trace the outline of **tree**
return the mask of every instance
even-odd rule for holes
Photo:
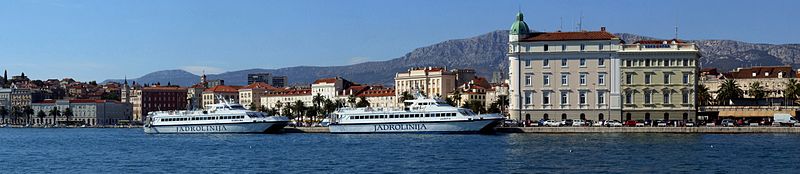
[[[290,103],[287,103],[287,106],[282,108],[281,112],[282,114],[280,115],[288,117],[291,119],[293,119],[294,118],[291,112],[291,111],[290,107],[291,109]]]
[[[453,99],[457,105],[461,105],[461,98],[462,100],[461,94],[459,90],[455,90],[453,93]]]
[[[713,98],[709,92],[709,89],[704,85],[701,84],[697,86],[697,99],[698,105],[702,106],[706,106],[711,105]]]
[[[723,105],[728,105],[730,100],[740,98],[742,98],[744,92],[739,87],[735,80],[725,80],[720,86],[718,91],[717,100],[718,104]]]
[[[259,106],[254,104],[255,103],[251,103],[250,106],[249,110],[254,111],[260,111],[260,107]]]
[[[23,113],[24,114],[21,108],[17,107],[12,107],[12,120],[14,124],[19,124],[19,118],[23,117]]]
[[[298,100],[293,103],[295,104],[292,104],[293,110],[295,115],[300,118],[301,121],[305,121],[303,117],[304,117],[304,113],[307,109],[304,104],[301,100]]]
[[[401,100],[398,102],[403,102],[407,100],[411,100],[415,99],[415,97],[406,91],[401,93],[401,96],[399,100]]]
[[[499,107],[499,103],[497,102],[493,102],[492,104],[491,102],[489,109],[486,111],[489,113],[498,113],[502,112]]]
[[[41,124],[43,123],[43,119],[47,116],[43,110],[39,110],[36,115],[39,119],[40,120],[39,123]]]
[[[316,117],[322,114],[322,103],[324,102],[325,98],[323,95],[322,97],[320,93],[317,93],[312,99],[313,107],[313,111],[316,111],[312,113],[315,115],[313,116],[312,117],[311,121],[314,122]]]
[[[362,95],[359,99],[358,104],[357,102],[356,107],[369,107],[370,105],[369,101],[363,96]]]
[[[73,111],[72,112],[71,108],[67,107],[63,113],[63,116],[66,117],[67,121],[70,121],[71,117],[74,116]]]
[[[6,124],[6,117],[8,116],[9,112],[9,111],[6,107],[2,106],[1,108],[0,106],[0,115],[2,118],[3,125],[4,124]]]
[[[48,111],[50,112],[49,115],[53,117],[53,122],[51,123],[55,125],[57,121],[56,122],[57,118],[57,117],[61,116],[61,112],[60,111],[57,107],[53,107],[52,110]]]
[[[451,106],[457,106],[453,100],[454,99],[452,99],[449,97],[445,97],[445,99],[444,99],[447,104]]]
[[[798,83],[798,81],[794,79],[790,79],[784,84],[786,85],[786,89],[784,91],[784,96],[788,103],[789,102],[794,103],[794,101],[798,99],[798,96],[800,96],[800,83]]]
[[[26,117],[26,124],[30,124],[31,120],[31,116],[36,113],[35,112],[30,106],[24,106],[22,110],[23,113]]]
[[[486,111],[484,104],[478,101],[470,100],[471,101],[467,101],[462,107],[463,108],[467,108],[472,110],[475,112],[481,113],[485,113]]]
[[[323,103],[323,110],[325,115],[327,115],[336,111],[337,107],[334,102],[329,99],[326,99]]]
[[[120,100],[120,96],[119,93],[113,93],[107,92],[103,92],[101,96],[101,99],[104,100],[114,100],[118,101]]]
[[[766,95],[766,93],[763,86],[761,86],[760,82],[756,82],[758,81],[751,83],[749,87],[748,92],[750,96],[756,99],[763,99]]]
[[[280,101],[277,101],[275,104],[275,108],[278,108],[279,110],[282,109],[283,105],[284,104]]]
[[[355,96],[351,94],[352,95],[348,96],[347,103],[349,103],[351,107],[356,107],[356,98]]]

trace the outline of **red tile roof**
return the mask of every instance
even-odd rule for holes
[[[238,89],[242,88],[238,86],[231,86],[219,85],[205,90],[203,91],[205,92],[224,93],[238,93]]]
[[[240,89],[260,89],[273,90],[278,89],[268,84],[261,82],[257,82],[243,87]]]
[[[764,66],[760,67],[755,67],[738,69],[738,71],[731,72],[722,74],[727,78],[737,79],[760,78],[778,78],[778,73],[782,71],[783,78],[792,78],[797,77],[791,66]],[[755,73],[755,76],[752,74]]]
[[[533,33],[525,38],[520,40],[524,42],[547,41],[557,41],[580,40],[610,40],[618,37],[612,34],[605,31],[583,31],[579,32],[547,32]]]
[[[395,96],[395,90],[391,88],[386,88],[384,89],[370,89],[360,93],[360,94],[356,95],[359,97],[380,97],[391,96]]]
[[[328,83],[334,83],[339,79],[337,78],[324,78],[316,80],[313,84]]]

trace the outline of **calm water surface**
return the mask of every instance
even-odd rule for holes
[[[381,134],[338,135],[326,134],[222,134],[194,135],[146,135],[139,129],[0,129],[0,173],[48,172],[53,173],[196,173],[351,173],[355,172],[426,173],[581,173],[768,173],[795,173],[800,171],[800,135],[794,134],[505,134],[489,135]]]

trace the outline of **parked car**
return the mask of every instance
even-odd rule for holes
[[[623,125],[623,123],[617,120],[613,120],[611,121],[606,121],[605,124],[606,126],[613,127],[622,127]]]
[[[606,123],[606,121],[602,120],[595,122],[590,126],[598,126],[596,127],[604,126]]]
[[[655,125],[659,127],[666,127],[667,125],[667,121],[661,120],[657,120]]]
[[[694,127],[695,125],[695,123],[693,122],[686,122],[684,125],[684,126],[689,127]]]
[[[582,120],[573,120],[572,125],[573,126],[584,126],[588,123],[586,121]]]
[[[553,120],[547,120],[543,122],[543,126],[557,127],[561,125],[561,122]]]
[[[565,119],[567,120],[562,120],[561,122],[561,126],[571,126],[573,124],[573,120],[571,119]]]
[[[729,126],[736,126],[735,121],[731,119],[724,119],[722,120],[720,125],[728,127]]]
[[[626,126],[630,126],[632,127],[637,125],[637,122],[634,120],[628,120],[626,121],[625,121],[624,125]]]

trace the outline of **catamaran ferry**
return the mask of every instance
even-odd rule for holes
[[[327,124],[331,133],[397,133],[416,132],[449,133],[488,132],[493,131],[495,126],[502,122],[504,118],[498,114],[476,114],[472,111],[468,109],[454,107],[439,99],[429,99],[417,94],[417,99],[404,101],[405,109],[377,108],[341,108],[327,119],[328,123],[323,123],[323,125]]]
[[[284,116],[269,116],[265,113],[246,110],[242,105],[229,103],[221,100],[218,104],[207,105],[209,109],[198,111],[158,111],[149,113],[145,122],[144,129],[144,133],[258,133],[279,131],[287,125],[290,120]]]

